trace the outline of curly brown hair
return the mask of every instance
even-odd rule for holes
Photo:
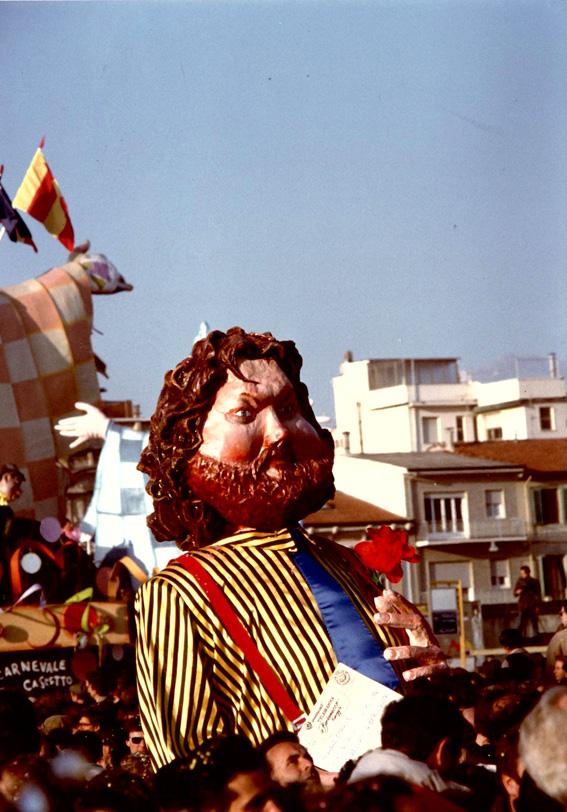
[[[174,539],[182,549],[201,547],[221,537],[226,523],[213,508],[195,497],[187,482],[188,461],[196,454],[202,442],[202,430],[219,388],[226,382],[229,371],[242,380],[246,380],[238,368],[244,360],[274,359],[295,388],[301,412],[332,452],[333,442],[330,433],[319,426],[310,405],[306,386],[300,380],[302,358],[293,341],[278,341],[269,333],[248,333],[239,327],[232,327],[226,333],[216,330],[194,345],[191,355],[165,374],[164,384],[151,420],[149,442],[142,454],[138,468],[149,476],[147,489],[154,501],[154,513],[149,516],[148,523],[156,538],[161,541]]]

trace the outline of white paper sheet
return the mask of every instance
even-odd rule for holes
[[[339,663],[299,732],[299,739],[313,757],[316,766],[329,771],[338,771],[347,760],[356,758],[369,750],[380,746],[381,716],[386,705],[402,698],[399,694],[341,663]]]

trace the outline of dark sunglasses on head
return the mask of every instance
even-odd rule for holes
[[[131,736],[130,738],[130,742],[136,744],[140,744],[144,739],[144,737],[142,736]]]

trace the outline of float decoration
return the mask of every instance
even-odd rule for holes
[[[371,572],[372,580],[381,587],[385,587],[385,579],[397,584],[403,577],[401,562],[404,560],[410,563],[419,563],[420,557],[413,546],[408,544],[408,532],[402,529],[393,529],[389,526],[385,525],[378,528],[369,527],[366,532],[369,539],[361,541],[354,546],[354,550],[364,564]]]

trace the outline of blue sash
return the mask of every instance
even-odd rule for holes
[[[291,533],[298,546],[297,552],[293,554],[294,562],[310,587],[320,611],[338,661],[390,688],[395,689],[399,686],[399,680],[391,664],[384,659],[382,647],[374,637],[344,590],[307,549],[301,535],[292,529]]]

